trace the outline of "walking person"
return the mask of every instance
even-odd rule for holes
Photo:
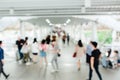
[[[47,59],[46,55],[47,57],[46,50],[47,52],[47,47],[46,40],[44,38],[41,42],[40,47],[40,58],[41,56],[40,61],[40,65],[42,65],[43,61],[44,58],[46,65],[48,64]]]
[[[88,63],[90,63],[90,58],[92,53],[92,49],[91,42],[93,41],[90,41],[86,48],[86,63],[90,64]]]
[[[51,41],[50,37],[51,39],[51,36],[49,34],[46,38],[46,44],[48,44],[49,45]]]
[[[67,43],[69,47],[69,45],[70,37],[68,33],[67,35]]]
[[[37,56],[39,52],[39,48],[37,40],[37,38],[34,38],[32,46],[32,50],[33,58],[33,63],[36,63],[37,61]]]
[[[94,70],[95,70],[99,78],[99,80],[102,80],[101,73],[100,75],[99,68],[99,61],[101,54],[100,50],[98,49],[97,48],[97,42],[91,42],[91,44],[93,48],[92,54],[90,59],[89,72],[89,79],[86,80],[91,80],[92,78],[92,74]]]
[[[24,43],[25,42],[26,42],[28,46],[29,44],[28,37],[25,37]],[[33,61],[30,55],[30,51],[29,50],[28,59],[31,61],[29,62],[33,62]]]
[[[0,74],[1,76],[1,72],[7,80],[10,75],[9,74],[7,75],[4,71],[4,67],[3,69],[4,63],[4,50],[2,48],[2,41],[0,41]]]
[[[57,40],[52,40],[53,51],[52,54],[53,56],[51,62],[53,68],[53,72],[56,71],[58,71],[59,67],[58,66],[58,58],[57,60],[58,56],[60,56],[59,52],[60,52],[59,46],[58,45],[56,41]]]
[[[28,60],[32,61],[31,60],[29,57],[30,53],[29,55],[30,51],[30,48],[27,42],[25,41],[23,46],[21,50],[21,51],[23,54],[23,63],[26,63],[27,65]]]
[[[19,58],[20,56],[19,60],[23,59],[23,53],[21,51],[24,41],[23,39],[18,38],[18,41],[17,39],[16,44],[18,48]]]
[[[80,70],[80,66],[81,64],[80,60],[84,53],[85,53],[85,49],[81,40],[80,39],[75,47],[76,56],[77,62],[78,72]]]
[[[62,37],[62,41],[64,46],[65,46],[66,40],[66,36],[65,33]]]

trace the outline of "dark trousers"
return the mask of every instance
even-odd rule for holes
[[[18,50],[20,58],[21,59],[23,59],[23,52],[22,54],[21,49]]]
[[[91,56],[86,53],[86,63],[90,63],[90,58]]]
[[[1,76],[1,72],[6,78],[7,76],[5,72],[4,73],[3,64],[1,60],[0,59],[0,74]]]
[[[32,60],[32,58],[31,58],[29,53],[25,53],[23,59],[24,64],[26,62],[28,62],[28,58],[31,62]]]
[[[103,80],[102,79],[101,75],[99,71],[99,66],[100,65],[96,64],[95,63],[94,68],[99,78],[99,80]],[[91,80],[93,71],[91,68],[90,64],[89,66],[89,80]]]
[[[65,43],[65,39],[62,39],[63,43],[64,45]]]
[[[69,39],[67,39],[67,43],[69,46]]]

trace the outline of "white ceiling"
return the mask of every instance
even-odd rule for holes
[[[103,14],[115,14],[119,15],[120,13],[120,0],[0,0],[0,16],[48,16],[65,15],[90,15],[88,14],[92,15],[99,14],[105,15]],[[91,7],[86,7],[85,3],[86,4],[89,4],[89,1],[91,1]]]

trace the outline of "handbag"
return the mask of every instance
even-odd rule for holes
[[[59,53],[57,53],[57,56],[60,57],[62,55]]]
[[[73,58],[75,58],[77,53],[75,51],[73,54]]]

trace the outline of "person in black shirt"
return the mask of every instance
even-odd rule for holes
[[[7,76],[6,73],[4,71],[3,67],[4,63],[4,51],[1,46],[2,46],[2,41],[0,41],[0,76],[1,74],[1,73],[5,76],[6,80],[9,76],[9,73]]]
[[[101,55],[101,53],[99,49],[97,49],[97,42],[91,42],[91,44],[93,48],[92,54],[90,59],[89,72],[89,79],[86,80],[91,80],[92,76],[92,72],[94,71],[94,68],[100,80],[102,80],[101,73],[100,75],[99,68],[99,59]]]
[[[21,51],[22,45],[23,47],[24,40],[19,38],[18,39],[16,42],[16,46],[17,45],[20,58],[20,61],[23,57],[23,53]]]

